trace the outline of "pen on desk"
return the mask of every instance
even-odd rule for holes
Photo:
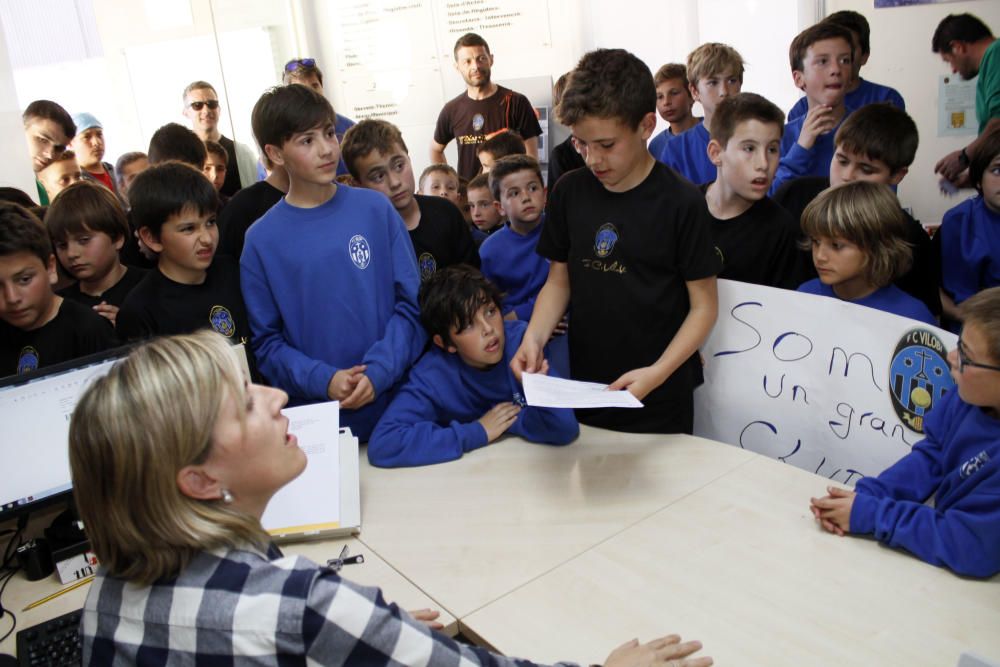
[[[21,612],[27,611],[32,609],[56,598],[66,593],[76,589],[88,583],[94,579],[94,575],[91,575],[80,580],[54,593],[33,602],[24,607]]]

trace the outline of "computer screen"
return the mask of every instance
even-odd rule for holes
[[[68,498],[72,486],[68,455],[68,434],[71,414],[79,398],[90,382],[108,372],[115,361],[127,354],[129,348],[119,348],[40,370],[24,376],[14,376],[0,380],[0,507],[0,522]]]

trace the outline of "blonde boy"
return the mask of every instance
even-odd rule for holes
[[[729,46],[718,43],[706,43],[697,48],[688,56],[687,69],[690,91],[695,102],[701,103],[704,114],[704,121],[677,137],[677,141],[670,141],[658,157],[660,161],[676,170],[696,184],[710,183],[716,179],[716,168],[707,155],[707,148],[710,138],[708,129],[717,105],[728,96],[740,93],[743,84],[744,62],[738,51]]]

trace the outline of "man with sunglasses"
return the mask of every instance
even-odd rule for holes
[[[990,577],[1000,572],[1000,286],[973,295],[959,306],[964,326],[955,349],[947,355],[955,387],[933,403],[924,423],[924,439],[913,446],[912,451],[876,477],[861,478],[852,491],[830,486],[826,498],[812,499],[811,510],[823,529],[836,534],[870,534],[887,546],[902,548],[928,563],[949,568],[961,576]]]
[[[70,114],[60,105],[50,100],[37,100],[29,104],[22,115],[26,141],[36,179],[39,201],[42,206],[48,205],[49,201],[46,191],[37,178],[37,174],[65,152],[67,146],[76,133],[76,127]]]
[[[220,143],[226,150],[229,157],[229,167],[221,191],[223,195],[230,197],[243,187],[249,186],[257,180],[257,156],[249,147],[222,135],[218,126],[221,110],[217,92],[210,83],[203,81],[195,81],[185,88],[183,96],[183,115],[190,120],[192,129],[204,142],[210,140]]]

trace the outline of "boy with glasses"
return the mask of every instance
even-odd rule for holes
[[[970,298],[959,307],[965,323],[956,348],[948,356],[956,386],[935,403],[924,424],[925,438],[908,454],[877,477],[860,479],[853,491],[828,486],[828,496],[810,501],[812,512],[823,529],[842,536],[847,533],[870,534],[884,544],[905,549],[926,562],[948,568],[960,575],[989,578],[1000,571],[1000,459],[1000,287],[993,287]],[[933,497],[933,505],[926,504]]]
[[[214,141],[220,143],[227,151],[229,158],[229,168],[221,192],[225,196],[230,197],[243,187],[253,184],[257,179],[257,157],[251,148],[222,135],[218,126],[221,110],[217,92],[210,83],[203,81],[195,81],[185,88],[183,96],[183,114],[191,123],[192,129],[202,141]]]

